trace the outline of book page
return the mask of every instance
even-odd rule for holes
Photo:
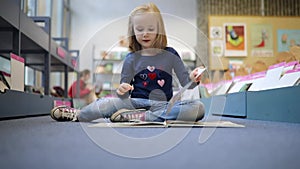
[[[224,83],[221,87],[216,93],[215,95],[222,95],[227,93],[227,92],[230,88],[233,82],[231,81],[224,81]]]
[[[243,86],[247,84],[251,84],[255,82],[257,80],[261,78],[264,78],[266,75],[266,71],[262,71],[264,72],[259,72],[246,76],[235,83],[231,88],[228,93],[232,93],[239,92],[242,88]]]
[[[291,70],[286,72],[281,78],[277,84],[276,87],[277,88],[285,87],[294,86],[300,78],[300,69],[295,69],[297,70]]]
[[[284,68],[284,72],[286,72],[290,70],[293,70],[295,67],[299,62],[297,61],[294,61],[286,63],[285,67]]]
[[[266,75],[265,77],[254,81],[252,85],[250,87],[248,91],[255,91],[271,89],[275,87],[275,84],[277,84],[280,78],[284,68],[285,64],[285,62],[283,62],[278,64],[270,66],[266,73]]]

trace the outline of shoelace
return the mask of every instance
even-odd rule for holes
[[[144,117],[142,116],[145,116],[144,112],[135,112],[137,113],[133,113],[125,114],[124,113],[123,118],[127,120],[140,120]]]
[[[76,112],[76,110],[72,108],[63,108],[62,111],[62,117],[64,118],[73,120],[75,116]]]

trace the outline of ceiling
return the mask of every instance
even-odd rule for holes
[[[74,0],[70,1],[71,5],[76,8],[87,8],[92,12],[92,16],[109,19],[114,18],[122,17],[123,16],[127,16],[130,12],[133,9],[137,6],[144,4],[149,3],[150,1],[146,0],[85,0],[84,2],[81,0]],[[196,10],[197,5],[196,4],[196,0],[152,0],[151,3],[152,2],[156,4],[162,13],[166,13],[179,16],[186,19],[191,20],[195,19],[197,15]],[[76,3],[78,7],[75,7]]]

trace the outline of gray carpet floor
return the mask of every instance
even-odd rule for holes
[[[140,158],[125,157],[109,151],[99,145],[86,129],[87,123],[63,122],[55,122],[48,116],[41,116],[28,118],[0,121],[0,169],[54,169],[58,168],[73,169],[107,169],[128,168],[132,169],[165,168],[180,169],[184,168],[193,169],[201,169],[199,168],[211,169],[298,169],[300,165],[300,124],[260,121],[249,120],[245,119],[223,118],[223,120],[228,120],[245,125],[245,128],[217,128],[205,143],[199,143],[199,135],[203,128],[192,128],[180,142],[167,151],[150,157]],[[148,138],[152,136],[158,136],[166,131],[166,128],[119,128],[113,130],[129,137],[140,137]],[[93,134],[99,132],[100,139],[104,135],[100,133],[112,132],[111,128],[92,128]],[[162,146],[158,143],[153,143],[145,142],[150,150]],[[113,144],[120,144],[120,140],[105,138]],[[126,150],[136,150],[140,147],[139,146],[125,147]],[[181,132],[187,128],[176,128],[175,131]]]

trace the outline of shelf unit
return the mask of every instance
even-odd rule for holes
[[[49,114],[49,112],[53,106],[54,100],[59,100],[63,99],[67,100],[67,91],[66,89],[64,94],[65,98],[57,98],[50,96],[50,72],[60,72],[64,73],[65,81],[64,89],[68,88],[68,72],[74,72],[78,73],[78,62],[77,58],[72,57],[69,51],[55,43],[51,36],[51,18],[45,17],[29,17],[21,11],[21,2],[18,0],[10,1],[12,0],[2,0],[0,7],[0,55],[9,60],[11,52],[24,58],[25,62],[25,66],[27,66],[42,73],[42,85],[44,89],[44,95],[34,94],[16,91],[7,90],[3,93],[0,93],[0,103],[2,108],[3,108],[0,114],[0,118],[7,118],[21,116],[45,114]],[[46,22],[45,27],[42,28],[34,22],[42,22]],[[27,110],[29,104],[32,111]]]
[[[123,65],[123,60],[129,51],[126,47],[116,46],[115,47],[107,51],[102,51],[99,56],[93,56],[93,83],[100,88],[101,88],[102,91],[99,97],[101,97],[113,94],[120,82],[122,65]],[[96,53],[95,50],[94,53]]]
[[[109,93],[112,91],[116,90],[120,81],[121,75],[121,69],[123,64],[123,60],[111,59],[94,59],[95,68],[94,71],[93,75],[94,83],[98,85],[100,85],[100,87],[104,93]],[[102,65],[104,70],[102,71],[104,72],[98,72],[97,67],[99,68],[100,65]],[[112,66],[110,67],[108,71],[104,69],[106,69],[106,65]]]

